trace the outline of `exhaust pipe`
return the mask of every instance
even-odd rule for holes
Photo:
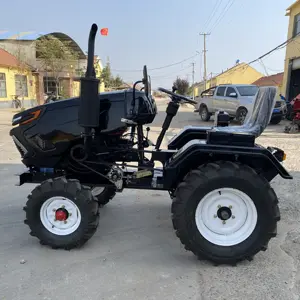
[[[98,29],[98,25],[93,24],[90,30],[89,38],[88,43],[88,49],[87,68],[85,76],[80,79],[80,105],[79,109],[78,122],[80,126],[84,128],[85,149],[88,154],[90,151],[90,146],[92,138],[92,130],[99,127],[100,110],[99,89],[99,78],[97,80],[94,65],[94,60],[95,40]]]

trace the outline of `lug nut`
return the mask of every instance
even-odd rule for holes
[[[217,218],[217,215],[214,215],[214,218]]]
[[[221,208],[221,205],[218,205],[218,208]]]
[[[72,216],[72,213],[69,213],[69,217]]]
[[[56,212],[56,209],[53,209],[53,212]]]
[[[64,204],[63,206],[62,204],[61,208],[65,208]]]
[[[232,219],[235,219],[235,217],[236,216],[232,215]]]
[[[226,224],[226,221],[225,220],[221,223]]]
[[[229,209],[232,209],[232,206],[230,204]]]
[[[64,224],[67,224],[67,221],[65,219]]]

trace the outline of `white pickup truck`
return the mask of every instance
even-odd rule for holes
[[[232,118],[236,118],[240,123],[243,123],[248,112],[252,113],[255,96],[259,88],[255,85],[230,85],[222,85],[215,87],[213,87],[201,93],[202,94],[194,99],[199,103],[195,107],[200,116],[203,121],[208,121],[213,114],[218,111],[226,111]]]

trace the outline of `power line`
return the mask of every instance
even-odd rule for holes
[[[223,0],[217,0],[213,9],[203,28],[206,28],[209,24],[213,18],[218,9],[218,6],[219,8]]]
[[[235,69],[228,72],[232,72],[237,70],[240,68],[246,69],[243,71],[245,72],[250,65],[257,62],[262,61],[262,59],[269,55],[278,50],[280,50],[287,46],[290,43],[296,40],[295,39],[295,38],[300,35],[300,33],[294,37],[290,38],[264,54],[257,58],[247,63],[245,64],[247,65],[242,65]],[[221,74],[220,72],[219,74]]]
[[[151,79],[159,79],[166,78],[174,76],[177,76],[173,74],[177,74],[190,68],[191,68],[192,65],[189,65],[185,67],[176,72],[169,73],[167,76],[166,74],[164,75],[151,76]]]
[[[225,15],[232,6],[234,4],[235,0],[229,0],[227,3],[227,4],[224,9],[223,13],[220,14],[219,17],[213,25],[213,26],[210,31],[211,32],[215,29],[220,22],[221,22]]]
[[[148,69],[149,71],[158,70],[174,66],[182,63],[194,58],[200,54],[198,53],[190,57],[175,63],[159,67],[154,68],[150,68]],[[143,69],[136,70],[138,69],[134,70],[122,70],[112,69],[112,71],[119,72],[141,72],[142,70]]]

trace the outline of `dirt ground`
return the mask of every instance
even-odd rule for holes
[[[19,154],[14,147],[9,135],[12,111],[0,111],[0,279],[0,299],[18,299],[22,300],[43,299],[129,299],[165,299],[230,300],[250,299],[265,300],[274,299],[295,300],[300,298],[300,274],[299,270],[300,246],[300,135],[288,135],[283,133],[284,123],[277,125],[270,125],[257,141],[264,146],[274,146],[284,149],[288,155],[284,165],[295,178],[291,180],[285,180],[278,176],[271,182],[280,200],[281,218],[278,228],[278,236],[270,242],[268,250],[257,254],[252,262],[243,262],[236,267],[222,266],[215,267],[209,262],[199,261],[190,253],[185,251],[173,231],[170,215],[170,199],[168,193],[160,192],[130,190],[116,196],[112,202],[100,210],[100,224],[97,232],[83,249],[70,251],[53,250],[40,245],[37,239],[30,236],[28,227],[23,223],[24,215],[22,208],[33,185],[14,186],[18,179],[13,175],[22,170]],[[185,125],[204,125],[191,106],[182,107],[166,136],[165,143]],[[150,138],[155,139],[159,133],[166,106],[161,100],[158,105],[160,112],[151,128]]]

